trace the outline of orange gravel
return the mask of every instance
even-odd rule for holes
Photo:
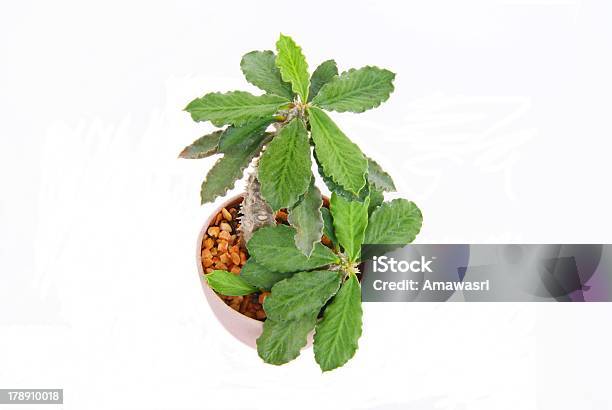
[[[205,273],[209,273],[215,270],[226,270],[238,276],[241,269],[248,259],[248,253],[239,232],[238,205],[223,209],[216,215],[203,238],[201,252],[201,260]],[[258,292],[243,296],[228,296],[217,294],[225,303],[233,309],[251,318],[262,321],[266,320],[266,315],[262,305],[269,292]],[[276,215],[276,224],[288,224],[287,219],[288,215],[286,210],[279,210]],[[327,237],[323,236],[322,242],[329,247],[331,243]],[[328,207],[329,203],[325,197],[323,206]]]

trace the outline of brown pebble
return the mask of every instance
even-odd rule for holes
[[[223,240],[219,240],[217,248],[220,252],[224,253],[228,251],[228,242]]]
[[[222,220],[223,216],[221,212],[216,215],[214,225],[218,225],[221,220]]]
[[[247,311],[249,306],[250,300],[249,296],[242,299],[240,310],[242,312]]]
[[[204,245],[203,243],[205,249],[210,249],[214,246],[214,242],[213,239],[209,238],[208,238],[204,241]]]
[[[239,254],[235,252],[232,252],[230,255],[232,261],[235,265],[239,265],[241,263],[241,259]]]
[[[220,232],[219,237],[219,238],[227,241],[228,242],[233,242],[232,237],[232,235],[227,231],[224,230]]]
[[[203,259],[203,265],[206,269],[207,268],[213,265],[213,260],[210,258],[207,258]]]
[[[219,258],[220,262],[221,262],[227,265],[228,264],[232,261],[232,259],[229,254],[225,253],[223,254],[221,254]]]
[[[207,232],[210,236],[215,238],[218,237],[218,236],[220,232],[220,228],[216,226],[212,226],[214,227],[210,227]]]
[[[232,219],[233,219],[231,214],[226,208],[222,208],[222,212],[221,212],[224,218],[228,221],[232,221]]]
[[[230,224],[225,222],[221,222],[219,226],[222,231],[226,231],[226,232],[230,233],[232,232],[232,228]]]
[[[232,272],[234,274],[238,275],[240,273],[241,269],[239,266],[235,265],[231,268],[230,272]]]

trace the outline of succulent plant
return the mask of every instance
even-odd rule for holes
[[[186,108],[195,121],[209,121],[221,129],[202,137],[182,151],[181,158],[201,158],[218,154],[222,155],[209,172],[201,188],[201,203],[211,202],[228,191],[252,164],[256,170],[249,175],[242,210],[241,230],[250,256],[239,275],[223,270],[213,270],[206,275],[209,285],[219,293],[226,295],[245,295],[263,290],[272,291],[263,304],[267,318],[257,345],[259,354],[266,363],[283,364],[295,358],[306,343],[307,334],[315,329],[314,346],[315,358],[324,372],[341,366],[354,355],[361,332],[361,295],[359,277],[362,244],[405,244],[412,241],[421,229],[422,215],[416,204],[403,199],[384,202],[384,192],[396,190],[392,178],[341,131],[326,111],[359,113],[378,106],[389,98],[395,75],[389,70],[368,66],[339,73],[335,61],[329,60],[319,65],[310,76],[301,48],[289,37],[282,34],[276,44],[276,51],[252,51],[242,57],[241,68],[247,80],[264,91],[260,96],[241,91],[207,94],[190,102]],[[329,209],[322,206],[323,199],[312,172],[313,158],[322,179],[331,193]],[[288,225],[275,225],[274,213],[280,209],[288,210]]]

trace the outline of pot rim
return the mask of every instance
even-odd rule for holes
[[[236,203],[241,203],[244,198],[244,194],[240,193],[225,200],[217,207],[214,210],[205,221],[198,236],[196,251],[196,261],[199,278],[204,292],[206,292],[206,288],[212,292],[222,302],[226,309],[238,318],[247,319],[262,326],[264,322],[245,315],[233,309],[223,301],[217,292],[216,292],[210,287],[205,279],[205,273],[201,258],[202,246],[203,238],[215,217],[222,208],[226,208]]]

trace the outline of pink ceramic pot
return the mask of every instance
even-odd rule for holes
[[[205,296],[214,314],[225,329],[240,341],[251,347],[256,348],[256,339],[260,336],[263,326],[263,322],[248,317],[236,311],[227,305],[208,285],[204,277],[204,270],[201,260],[201,250],[203,238],[208,228],[212,223],[215,217],[222,208],[238,207],[242,200],[242,194],[229,199],[220,205],[209,217],[205,222],[198,237],[196,253],[196,263],[199,276]]]
[[[206,298],[214,314],[225,329],[236,338],[247,345],[256,349],[256,340],[262,332],[263,328],[263,322],[248,317],[236,311],[227,305],[208,285],[204,277],[204,269],[201,260],[201,252],[203,237],[217,214],[224,208],[238,207],[242,201],[243,195],[238,195],[229,199],[220,205],[209,217],[205,222],[201,230],[197,240],[196,255],[196,264],[201,284]],[[308,336],[305,348],[312,346],[313,340],[313,331]],[[325,206],[329,206],[328,198],[324,197]]]

